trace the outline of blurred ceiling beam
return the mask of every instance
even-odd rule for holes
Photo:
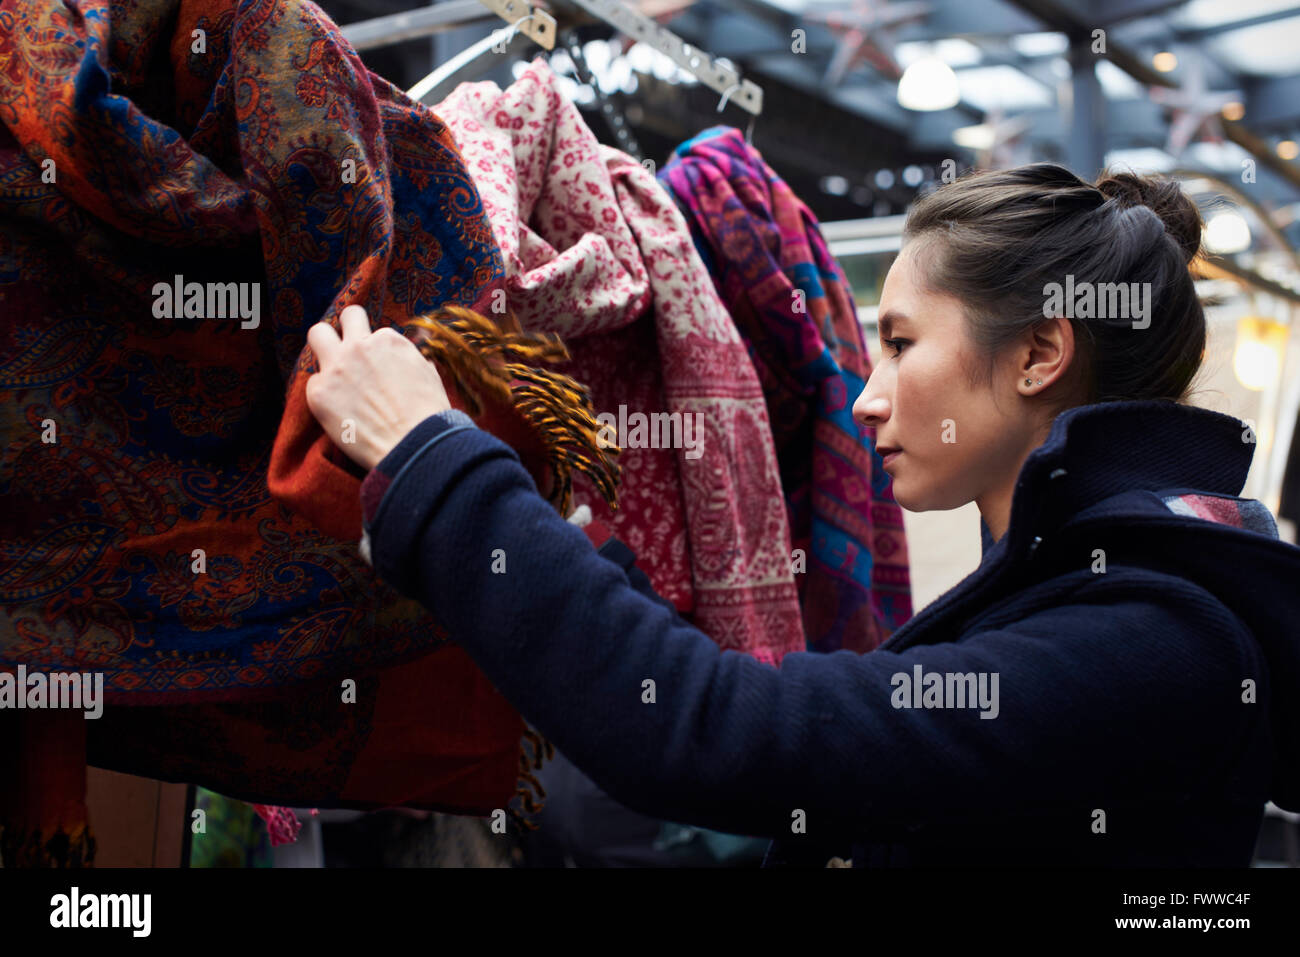
[[[1189,0],[1091,0],[1086,4],[1071,4],[1088,18],[1095,22],[1100,26],[1107,26],[1130,20],[1157,15],[1185,5]]]
[[[790,53],[792,42],[789,31],[765,21],[759,21],[731,11],[722,11],[710,19],[702,21],[704,34],[707,38],[706,49],[715,56],[725,56],[731,58],[786,54]],[[828,50],[833,47],[833,36],[826,30],[825,37],[816,38],[825,42],[818,44],[812,35],[808,37],[810,50],[822,45]],[[683,20],[674,21],[674,29],[678,29]]]
[[[1016,5],[1037,17],[1050,27],[1071,37],[1083,39],[1091,35],[1089,15],[1080,13],[1071,5],[1059,0],[1010,0]],[[1255,157],[1260,163],[1296,186],[1300,188],[1300,166],[1280,158],[1267,142],[1240,123],[1221,120],[1225,135]],[[1116,44],[1107,36],[1105,57],[1143,84],[1179,89],[1179,84],[1168,74],[1160,73],[1135,54]]]
[[[949,37],[1006,36],[1023,33],[1042,32],[1042,26],[1035,18],[1000,0],[942,0],[934,3],[931,13],[923,25],[910,27],[899,35],[907,39],[941,39]]]
[[[1103,170],[1105,151],[1104,134],[1107,118],[1107,100],[1100,86],[1088,37],[1075,34],[1071,39],[1068,54],[1071,70],[1071,89],[1070,130],[1066,142],[1066,152],[1069,165],[1079,174],[1090,180]]]
[[[1281,159],[1271,145],[1240,123],[1220,120],[1225,136],[1256,157],[1260,163],[1287,180],[1296,188],[1300,190],[1300,167],[1294,162]]]
[[[1245,113],[1254,128],[1265,128],[1292,126],[1300,115],[1300,73],[1281,77],[1254,77],[1245,80]]]
[[[1195,274],[1205,278],[1228,279],[1237,281],[1247,286],[1276,297],[1296,303],[1300,303],[1300,293],[1265,277],[1253,270],[1240,265],[1230,257],[1213,257],[1194,260],[1192,267]]]
[[[673,20],[671,29],[715,55],[743,63],[745,73],[761,83],[761,76],[772,76],[820,100],[826,101],[911,139],[917,133],[917,125],[925,116],[898,106],[894,82],[885,82],[869,71],[856,72],[835,89],[828,89],[824,81],[825,68],[837,44],[837,35],[822,24],[802,21],[798,16],[759,0],[718,0],[707,8],[701,3]],[[945,113],[952,115],[952,128],[980,121],[983,113],[965,102]],[[797,54],[791,51],[791,32],[798,27],[806,33],[806,52]]]
[[[388,46],[407,40],[430,36],[438,32],[480,21],[500,20],[494,13],[477,0],[449,0],[432,6],[414,8],[342,26],[341,32],[357,51]]]
[[[1070,78],[1057,76],[1053,71],[1051,61],[1056,57],[1050,56],[1026,57],[1014,49],[1007,38],[983,37],[969,38],[971,42],[979,48],[982,56],[979,66],[990,66],[1001,65],[1010,66],[1037,81],[1049,90],[1055,91],[1063,83],[1068,83]],[[1068,48],[1059,55],[1068,58]]]
[[[1090,11],[1083,11],[1061,0],[1009,0],[1014,4],[1040,21],[1041,27],[1063,33],[1072,39],[1079,38],[1091,39],[1093,30],[1099,29]],[[1158,71],[1143,58],[1123,47],[1114,43],[1112,38],[1107,36],[1105,57],[1141,83],[1150,86],[1161,86],[1177,88],[1178,84],[1167,74]]]

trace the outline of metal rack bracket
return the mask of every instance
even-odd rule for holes
[[[718,93],[755,116],[762,114],[762,89],[750,80],[742,80],[734,69],[718,64],[711,55],[688,44],[675,34],[617,0],[562,0],[612,25],[621,32],[660,51]]]
[[[358,49],[365,49],[439,32],[458,24],[481,20],[473,8],[494,13],[516,29],[509,35],[512,42],[516,33],[527,37],[548,51],[553,50],[557,41],[557,16],[566,21],[565,12],[580,11],[612,26],[627,37],[656,49],[721,96],[721,106],[734,103],[755,117],[762,113],[763,91],[756,83],[741,77],[737,70],[719,63],[708,53],[690,45],[674,33],[619,0],[553,0],[548,9],[535,6],[528,0],[450,0],[437,5],[348,25],[342,28],[343,34]],[[421,83],[418,88],[425,95],[438,84]],[[440,82],[450,71],[440,69],[435,72]]]
[[[508,23],[518,26],[519,31],[547,50],[553,50],[556,42],[557,32],[556,20],[544,10],[534,6],[525,0],[480,0],[481,3]]]

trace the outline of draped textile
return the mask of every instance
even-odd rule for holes
[[[740,650],[772,663],[804,644],[790,555],[789,533],[763,392],[737,333],[696,251],[683,217],[649,171],[621,152],[599,144],[547,64],[539,59],[528,65],[507,90],[488,82],[463,84],[434,108],[450,129],[465,156],[505,260],[507,301],[526,330],[560,333],[574,358],[567,371],[590,387],[594,403],[620,445],[623,476],[617,512],[588,497],[595,514],[635,551],[655,587],[723,647]],[[687,431],[698,422],[702,435]]]
[[[762,385],[774,434],[794,548],[807,556],[807,572],[797,576],[808,648],[819,651],[871,650],[911,616],[910,584],[902,516],[874,445],[874,435],[855,424],[850,410],[872,370],[851,292],[842,270],[828,251],[815,216],[736,130],[715,126],[679,146],[658,176],[677,201],[717,290],[741,332]]]
[[[0,19],[0,421],[6,449],[0,473],[0,667],[103,673],[107,707],[57,759],[74,763],[87,751],[95,764],[159,778],[187,780],[260,803],[372,807],[400,802],[484,813],[510,799],[520,758],[520,718],[422,608],[381,583],[358,554],[360,476],[324,435],[305,404],[305,381],[316,366],[304,340],[309,327],[356,301],[377,324],[400,325],[445,303],[486,309],[504,269],[478,194],[452,139],[438,118],[368,71],[325,14],[306,0],[82,0],[68,4],[1,0]],[[41,843],[81,827],[65,803],[11,795],[0,807],[52,809],[10,824],[5,839],[25,862],[52,859]],[[344,702],[343,680],[357,684],[355,703]]]

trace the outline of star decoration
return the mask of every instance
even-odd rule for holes
[[[1219,120],[1222,109],[1229,103],[1240,100],[1240,91],[1215,92],[1208,90],[1202,65],[1199,60],[1193,60],[1188,69],[1186,82],[1178,88],[1152,87],[1149,92],[1152,100],[1170,111],[1171,119],[1165,151],[1178,160],[1190,144],[1202,138],[1221,143],[1225,137]]]
[[[864,61],[890,80],[896,80],[903,74],[894,56],[893,34],[904,24],[925,17],[931,10],[929,3],[915,2],[892,3],[887,0],[855,0],[851,7],[825,11],[807,11],[802,15],[805,20],[824,24],[839,36],[837,47],[825,75],[825,82],[831,87],[836,87],[856,64]]]

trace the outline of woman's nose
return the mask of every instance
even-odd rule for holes
[[[888,398],[879,394],[873,394],[868,384],[853,406],[853,414],[855,419],[861,426],[869,428],[877,427],[889,419],[891,411],[891,404]]]

